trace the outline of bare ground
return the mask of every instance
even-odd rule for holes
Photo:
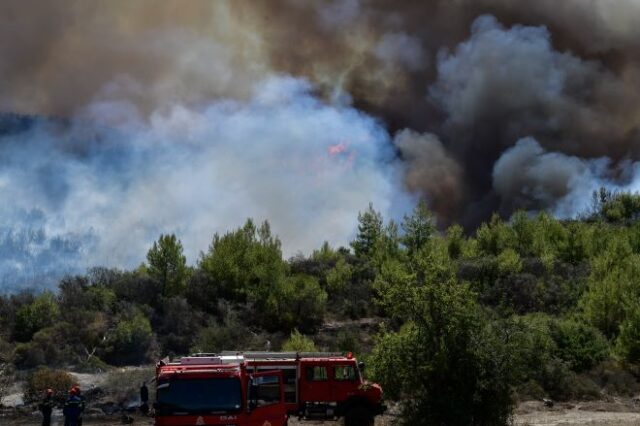
[[[534,401],[522,403],[516,411],[515,422],[516,426],[576,426],[580,425],[591,426],[635,426],[640,425],[640,407],[632,400],[616,400],[609,402],[597,401],[593,402],[571,403],[558,404],[550,408],[545,407],[541,402]]]
[[[533,401],[520,404],[516,412],[514,420],[514,426],[640,426],[640,408],[631,399],[608,402],[597,402],[569,403],[557,404],[553,407],[547,408],[540,402]],[[0,425],[22,426],[39,424],[40,418],[36,415],[16,419],[6,418],[0,418]],[[122,424],[119,417],[103,417],[97,418],[86,418],[84,424],[94,426],[114,426]],[[293,418],[290,422],[290,426],[337,426],[343,424],[340,422],[300,422]],[[394,416],[384,416],[376,419],[376,426],[389,426],[393,424]],[[134,425],[153,426],[152,418],[136,417]],[[56,426],[63,425],[58,416],[52,424]]]

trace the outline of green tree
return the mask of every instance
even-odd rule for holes
[[[489,223],[484,223],[476,230],[476,238],[480,255],[496,256],[507,248],[516,248],[517,244],[517,239],[515,231],[496,214],[494,214]]]
[[[371,259],[373,256],[377,246],[384,233],[382,215],[374,209],[371,203],[368,208],[364,213],[359,213],[358,218],[358,232],[355,240],[350,243],[357,257],[365,257]]]
[[[51,325],[56,321],[59,315],[59,309],[55,298],[53,294],[49,292],[44,292],[31,303],[22,307],[17,311],[14,329],[14,336],[17,341],[22,342],[28,342],[36,332],[41,329]]]
[[[132,314],[126,315],[120,318],[115,327],[106,337],[105,348],[105,361],[115,365],[122,365],[139,364],[147,361],[149,353],[154,337],[150,322],[144,314],[135,310]]]
[[[325,264],[334,263],[340,258],[340,254],[330,246],[329,242],[324,241],[320,249],[315,250],[312,252],[311,259]]]
[[[522,269],[522,263],[521,259],[519,255],[514,249],[508,248],[501,253],[497,258],[499,272],[504,275],[513,274],[519,273]]]
[[[189,273],[189,270],[186,264],[186,258],[183,254],[183,247],[180,241],[172,234],[170,235],[160,235],[158,241],[154,242],[147,254],[148,267],[148,271],[150,275],[161,283],[162,295],[166,297],[180,295],[184,294]]]
[[[637,300],[638,295],[637,282],[640,272],[640,260],[637,255],[633,254],[627,240],[616,235],[611,240],[607,250],[603,251],[600,255],[591,260],[591,273],[589,277],[589,287],[582,300],[586,318],[609,338],[617,336],[620,324],[625,320],[627,300]]]
[[[451,259],[456,259],[460,258],[463,254],[465,243],[464,232],[461,226],[456,224],[451,226],[447,230],[446,236],[448,252]]]
[[[536,231],[534,222],[529,217],[527,213],[523,211],[517,211],[511,218],[511,226],[515,233],[516,247],[514,247],[521,256],[530,256],[533,252],[533,244]]]
[[[278,283],[277,288],[271,294],[266,308],[261,316],[264,320],[259,322],[265,324],[265,328],[275,330],[290,330],[295,328],[307,332],[314,332],[323,322],[326,308],[327,294],[320,286],[316,278],[308,275],[298,275],[288,277]]]
[[[404,232],[402,240],[410,255],[413,255],[426,246],[435,231],[434,218],[423,199],[415,207],[411,216],[405,216],[402,225]]]
[[[388,311],[397,318],[405,319],[407,323],[397,332],[387,332],[382,335],[372,355],[372,375],[379,380],[390,397],[402,400],[402,422],[408,425],[506,425],[511,415],[513,403],[510,387],[511,382],[506,347],[484,317],[471,292],[467,286],[458,282],[445,243],[432,245],[431,250],[423,250],[418,258],[416,271],[409,271],[397,263],[385,270],[379,281],[383,303]]]
[[[628,310],[628,316],[622,323],[620,327],[620,332],[615,343],[615,351],[618,356],[628,362],[636,364],[640,362],[640,303],[636,300]]]
[[[577,372],[587,371],[606,358],[609,354],[609,345],[607,340],[598,329],[583,321],[575,319],[566,319],[557,322],[553,322],[550,329],[551,335],[556,344],[556,355],[568,364],[569,368]]]
[[[262,308],[268,299],[269,295],[276,289],[278,284],[286,276],[286,265],[282,258],[281,245],[280,240],[276,237],[272,236],[268,222],[264,222],[260,228],[256,228],[252,220],[248,219],[243,227],[222,236],[216,234],[208,252],[201,257],[199,266],[204,273],[211,291],[207,293],[210,298],[221,297],[240,303],[251,302]]]

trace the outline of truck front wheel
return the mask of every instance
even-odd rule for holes
[[[374,423],[374,417],[369,410],[365,407],[359,405],[352,408],[347,411],[345,415],[345,426],[372,426]]]

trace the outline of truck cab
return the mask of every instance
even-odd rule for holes
[[[216,425],[251,426],[261,426],[268,424],[275,426],[286,426],[288,421],[284,397],[283,376],[281,371],[257,372],[250,372],[245,362],[238,357],[195,357],[183,357],[176,362],[159,361],[156,368],[156,401],[154,405],[156,426]]]

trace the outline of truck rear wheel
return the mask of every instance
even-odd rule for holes
[[[374,423],[374,417],[371,413],[366,407],[358,405],[352,408],[347,411],[345,417],[345,426],[372,426]]]

